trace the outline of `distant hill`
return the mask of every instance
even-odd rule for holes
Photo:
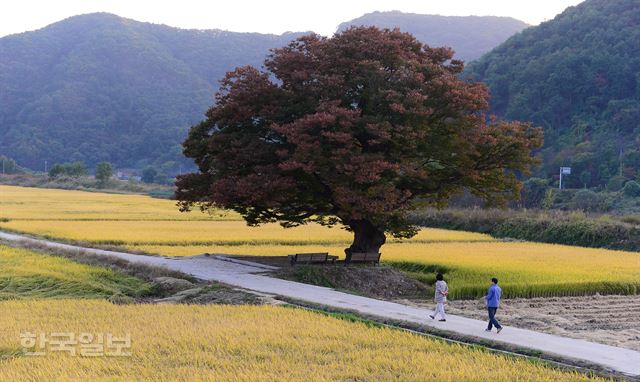
[[[253,33],[236,33],[217,30],[185,30],[161,25],[139,22],[103,12],[72,17],[39,30],[0,38],[0,155],[6,155],[16,160],[19,165],[41,170],[46,159],[49,164],[81,160],[92,168],[98,161],[109,161],[120,167],[141,168],[150,164],[161,166],[163,172],[173,173],[192,164],[181,155],[181,144],[190,126],[202,119],[224,74],[238,66],[249,65],[260,66],[270,48],[283,46],[304,33],[287,33],[278,36]],[[527,25],[509,18],[424,16],[388,12],[369,14],[348,24],[361,24],[360,20],[387,19],[432,45],[447,45],[459,49],[460,57],[466,59],[478,56]]]
[[[251,33],[235,33],[216,30],[185,30],[126,19],[110,14],[99,13],[72,17],[37,31],[8,36],[0,39],[0,154],[14,158],[20,165],[41,169],[45,159],[50,163],[82,160],[91,166],[102,160],[112,161],[119,166],[141,167],[152,162],[177,170],[182,157],[180,145],[190,125],[202,119],[205,111],[213,102],[213,94],[225,72],[242,65],[261,65],[269,49],[282,46],[303,33],[288,33],[280,36]]]
[[[467,62],[478,58],[503,42],[513,35],[530,26],[519,20],[507,17],[483,16],[448,16],[413,14],[395,11],[389,12],[374,12],[341,24],[338,28],[339,32],[351,26],[374,26],[391,29],[397,27],[401,30],[412,34],[421,41],[431,46],[448,46],[453,48],[456,53],[455,57]]]
[[[530,121],[545,129],[545,148],[542,153],[544,163],[537,173],[541,176],[550,177],[556,174],[559,166],[572,166],[572,176],[566,177],[567,185],[575,187],[591,187],[608,185],[612,188],[619,188],[624,181],[640,176],[640,0],[588,0],[568,9],[554,19],[537,27],[530,28],[511,38],[481,59],[467,67],[467,75],[475,79],[485,81],[491,89],[493,111],[503,118]]]

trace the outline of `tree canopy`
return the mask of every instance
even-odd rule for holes
[[[70,163],[54,164],[49,170],[49,177],[54,178],[64,176],[72,177],[75,178],[88,175],[88,171],[85,164],[80,161]]]
[[[0,38],[0,146],[3,152],[25,167],[40,168],[43,162],[84,161],[90,168],[102,161],[108,161],[119,167],[143,168],[149,165],[160,166],[169,162],[175,162],[171,175],[191,163],[182,155],[180,143],[185,137],[189,127],[200,119],[202,112],[211,102],[211,95],[217,88],[217,80],[236,66],[261,63],[271,48],[281,46],[300,34],[269,35],[254,33],[237,33],[218,30],[186,30],[155,24],[143,23],[104,13],[97,13],[72,17],[39,30]]]
[[[453,59],[450,48],[432,48],[417,41],[412,35],[395,30],[359,27],[349,29],[330,38],[313,35],[302,37],[275,51],[265,61],[264,72],[249,66],[238,68],[223,79],[215,103],[206,114],[206,120],[192,127],[184,145],[184,153],[195,160],[200,171],[178,177],[176,195],[182,209],[221,207],[238,211],[250,225],[279,221],[286,227],[312,222],[328,225],[341,224],[354,232],[354,242],[348,250],[355,252],[376,252],[385,241],[385,232],[398,237],[411,237],[416,231],[404,218],[417,202],[441,206],[454,194],[467,190],[493,204],[500,204],[520,193],[517,173],[526,172],[533,161],[531,151],[542,144],[541,131],[526,123],[493,121],[484,114],[488,106],[488,93],[485,85],[459,80],[464,63]]]
[[[113,167],[111,163],[107,162],[99,162],[96,167],[95,178],[101,183],[105,183],[112,177],[113,173]]]
[[[587,0],[577,6],[569,8],[552,20],[530,28],[514,36],[485,56],[469,65],[465,72],[467,76],[487,83],[491,91],[491,111],[502,118],[531,121],[545,130],[545,147],[542,151],[542,166],[535,170],[536,176],[548,178],[557,175],[561,165],[573,167],[572,175],[562,181],[569,187],[605,187],[613,177],[622,175],[626,180],[640,177],[640,59],[639,40],[640,1],[634,0]]]
[[[24,171],[13,159],[3,155],[0,155],[0,174],[14,174],[19,173]]]

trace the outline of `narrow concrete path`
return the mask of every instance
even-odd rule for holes
[[[273,278],[257,273],[265,272],[264,267],[253,266],[248,263],[241,264],[212,257],[201,256],[178,258],[139,255],[81,247],[25,237],[20,235],[0,232],[0,239],[11,241],[24,241],[66,250],[80,250],[97,255],[110,256],[154,266],[162,266],[192,275],[200,279],[220,282],[260,292],[284,296],[295,299],[395,320],[399,320],[428,326],[468,336],[540,351],[566,358],[585,361],[602,366],[606,369],[636,377],[640,376],[640,352],[576,339],[561,337],[513,327],[505,327],[500,334],[485,332],[486,322],[448,314],[447,322],[434,321],[427,317],[433,312],[427,309],[412,307],[396,303],[353,295],[322,287]]]

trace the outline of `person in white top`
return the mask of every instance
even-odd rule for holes
[[[445,303],[447,299],[448,291],[448,285],[443,279],[442,273],[438,273],[436,276],[435,292],[435,296],[436,308],[434,314],[428,316],[432,319],[435,319],[439,314],[441,318],[439,321],[446,321],[446,316],[444,308]]]

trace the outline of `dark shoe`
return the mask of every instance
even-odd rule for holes
[[[485,329],[485,332],[491,332],[491,329]]]
[[[445,320],[447,319],[441,319],[438,321],[443,322],[447,321]]]
[[[432,319],[435,319],[435,316],[431,315],[428,316]]]
[[[502,331],[502,327],[501,327],[497,329],[497,333],[500,333]]]

